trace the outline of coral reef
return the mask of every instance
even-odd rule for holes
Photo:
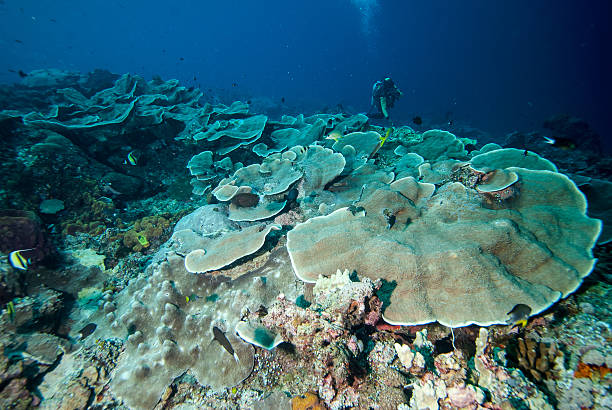
[[[29,72],[20,86],[1,86],[3,142],[0,227],[2,252],[21,251],[32,263],[23,271],[1,261],[0,408],[83,408],[432,408],[608,408],[612,364],[609,245],[596,246],[602,220],[607,229],[609,160],[576,146],[572,153],[549,147],[538,132],[508,136],[515,148],[503,148],[485,133],[467,126],[417,131],[407,126],[386,128],[375,125],[364,114],[326,113],[275,116],[252,109],[264,103],[256,98],[225,104],[200,103],[201,91],[156,77],[149,81],[131,74],[117,75],[101,70],[83,74],[51,70]],[[599,139],[583,123],[561,116],[546,124],[569,138]],[[598,239],[601,245],[610,239],[606,228]],[[525,312],[514,327],[516,306]]]

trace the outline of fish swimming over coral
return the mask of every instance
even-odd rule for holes
[[[35,249],[36,248],[29,248],[27,249],[16,250],[9,253],[8,258],[10,265],[14,268],[20,270],[26,270],[31,262],[30,258],[25,258],[21,253],[24,252]]]
[[[564,150],[572,150],[576,148],[576,145],[574,141],[568,138],[556,137],[553,138],[544,136],[543,138],[545,139],[545,143],[557,148]]]
[[[124,164],[128,164],[132,166],[136,166],[138,162],[139,156],[137,151],[133,150],[128,153],[127,158],[124,162]]]
[[[90,335],[96,330],[97,326],[95,323],[90,323],[85,326],[78,332],[79,336],[79,340],[80,340],[84,339]]]
[[[221,329],[216,326],[213,326],[213,332],[214,338],[227,352],[233,356],[236,362],[239,362],[239,359],[231,344],[225,335],[225,334]]]
[[[518,326],[525,327],[532,310],[528,305],[522,304],[518,304],[513,307],[513,309],[507,314],[511,317],[505,322],[513,327]]]

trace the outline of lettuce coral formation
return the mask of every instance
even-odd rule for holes
[[[486,209],[479,193],[457,182],[446,183],[433,193],[431,189],[414,189],[424,185],[412,180],[411,184],[396,182],[390,185],[372,184],[364,188],[362,199],[354,204],[366,212],[354,214],[349,208],[341,208],[329,215],[310,219],[289,232],[287,245],[296,275],[304,281],[314,282],[319,274],[330,275],[337,269],[345,269],[373,279],[382,278],[396,286],[384,314],[384,319],[393,324],[415,325],[435,321],[453,327],[471,324],[488,325],[505,322],[508,312],[518,303],[527,304],[535,314],[574,291],[590,272],[595,262],[591,252],[600,230],[600,221],[586,217],[586,201],[573,183],[564,175],[548,171],[533,171],[521,168],[509,168],[508,172],[515,173],[521,180],[520,196],[509,206],[498,209]]]

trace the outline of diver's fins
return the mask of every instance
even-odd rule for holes
[[[385,98],[384,97],[380,97],[380,105],[384,118],[388,118],[389,116],[387,110],[387,102]]]

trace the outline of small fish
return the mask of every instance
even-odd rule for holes
[[[383,214],[384,215],[386,220],[387,220],[387,229],[391,229],[394,225],[396,221],[396,216],[388,209],[384,209]]]
[[[194,74],[193,81],[197,81],[197,79],[195,75]]]
[[[15,313],[14,305],[13,301],[9,301],[7,304],[6,309],[9,316],[10,321],[12,322],[14,321]]]
[[[16,250],[9,253],[8,258],[10,265],[14,268],[20,270],[26,270],[31,262],[29,258],[27,259],[20,253],[23,252],[35,249],[36,248],[30,248],[26,249]]]
[[[79,339],[82,340],[89,336],[90,335],[96,330],[97,326],[96,324],[92,322],[83,327],[78,333],[80,335]]]
[[[218,340],[217,341],[229,354],[233,356],[236,362],[239,362],[239,359],[231,344],[223,332],[218,327],[214,326],[213,325],[213,330],[214,340]]]
[[[281,100],[281,101],[284,105],[285,101],[285,97],[282,97]]]
[[[352,204],[352,205],[349,206],[348,209],[352,214],[352,215],[356,215],[359,213],[363,212],[363,216],[365,216],[366,212],[365,208],[358,206]]]
[[[451,126],[453,125],[453,118],[452,120],[453,113],[451,111],[447,111],[445,115],[445,119],[448,125]]]
[[[19,69],[18,74],[21,78],[24,78],[28,76],[28,74],[21,70],[20,71]]]
[[[150,244],[145,235],[141,234],[140,233],[137,237],[137,239],[141,246],[142,246],[145,248],[149,247]]]
[[[179,58],[180,61],[184,61],[184,58],[182,57]]]
[[[249,103],[249,106],[252,102],[252,99],[251,101],[250,99],[246,101],[248,105]]]
[[[414,124],[419,125],[423,124],[422,123],[422,118],[419,116],[415,116],[412,120]]]
[[[19,40],[20,39],[15,39],[15,42],[21,44],[23,44],[23,41]]]
[[[387,129],[385,136],[380,138],[380,147],[382,147],[384,143],[388,138],[392,132],[393,131],[392,127],[391,127]]]
[[[572,140],[568,138],[557,137],[553,138],[543,136],[544,140],[545,138],[545,143],[558,148],[565,150],[572,150],[576,148],[575,142]]]
[[[232,83],[232,87],[237,87],[237,83],[233,82],[235,83]]]
[[[129,164],[133,166],[136,166],[138,161],[138,158],[134,151],[130,151],[127,156],[127,160],[123,162],[125,163],[123,164]]]
[[[328,134],[328,135],[324,138],[333,140],[336,142],[345,135],[342,134],[342,133],[337,130],[334,130]]]
[[[511,317],[506,321],[507,324],[512,326],[512,328],[519,325],[522,327],[526,326],[530,315],[532,310],[528,305],[522,304],[516,304],[510,312],[506,313]]]

